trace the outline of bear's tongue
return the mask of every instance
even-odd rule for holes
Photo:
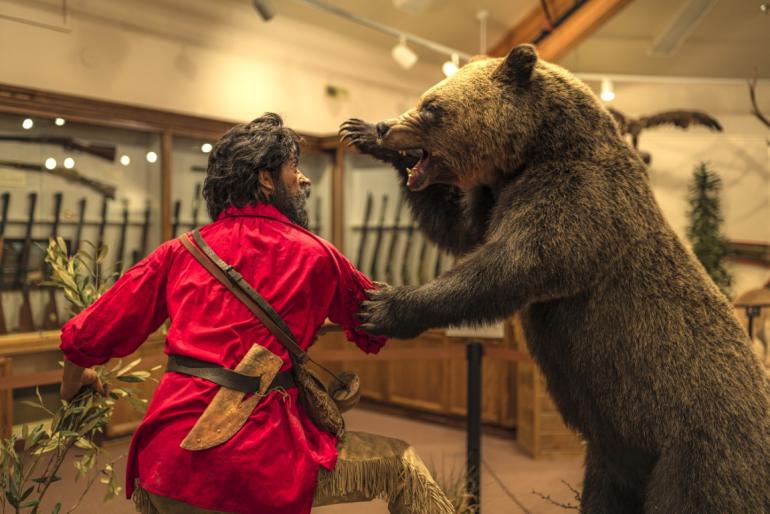
[[[407,185],[408,188],[413,191],[418,191],[423,189],[429,185],[428,177],[426,171],[429,159],[429,154],[424,149],[420,160],[411,169],[407,169],[408,174]]]

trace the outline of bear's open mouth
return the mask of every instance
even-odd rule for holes
[[[428,186],[430,182],[427,171],[427,167],[429,163],[430,157],[429,152],[422,148],[422,154],[418,162],[411,168],[407,168],[408,177],[406,185],[411,191],[419,191],[424,189]]]

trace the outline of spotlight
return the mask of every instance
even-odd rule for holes
[[[124,154],[120,158],[120,162],[123,166],[127,166],[129,165],[131,161],[129,156]]]
[[[50,157],[45,160],[45,166],[48,170],[52,170],[56,168],[57,164],[56,160],[54,158]]]
[[[150,163],[154,163],[158,160],[158,155],[153,151],[149,151],[146,155],[146,160]]]
[[[56,126],[61,126],[65,125],[66,122],[65,119],[58,117],[56,118],[55,118],[54,122]]]
[[[399,36],[399,41],[392,49],[391,54],[394,60],[404,69],[409,69],[417,62],[418,58],[417,54],[407,46],[407,42],[405,36]]]
[[[212,149],[212,145],[209,143],[205,143],[201,145],[201,151],[204,153],[209,153]]]
[[[27,130],[31,129],[34,125],[33,119],[27,118],[23,120],[22,125],[23,129]]]
[[[253,6],[260,16],[263,22],[267,22],[271,20],[274,16],[274,14],[268,3],[264,0],[252,0],[252,4]]]
[[[614,89],[612,81],[607,78],[603,78],[601,84],[601,88],[600,97],[603,101],[607,102],[611,102],[615,97]]]
[[[63,166],[67,169],[71,169],[75,167],[75,162],[73,158],[69,157],[66,157],[63,162]]]
[[[442,71],[446,77],[450,77],[456,74],[459,69],[459,58],[458,54],[451,54],[451,60],[445,62],[442,66]]]

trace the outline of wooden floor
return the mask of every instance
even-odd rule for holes
[[[582,463],[580,458],[557,460],[532,460],[517,450],[514,442],[507,438],[485,435],[482,446],[483,469],[481,491],[483,514],[509,513],[564,514],[565,509],[545,500],[534,492],[550,496],[553,501],[564,503],[575,503],[573,494],[563,482],[579,488],[582,474]],[[357,409],[346,415],[348,429],[378,433],[407,440],[415,447],[426,463],[440,474],[450,475],[461,471],[465,458],[465,433],[457,429],[378,413],[371,410]],[[103,504],[104,490],[97,483],[76,512],[88,514],[130,514],[135,512],[132,502],[120,498]],[[63,504],[62,512],[66,512],[81,494],[83,484],[74,482],[75,471],[71,463],[65,463],[61,475],[63,479],[52,486],[46,506],[60,500]],[[364,504],[349,504],[314,509],[314,514],[359,514]],[[107,442],[109,452],[114,456],[126,454],[129,440]],[[365,506],[367,514],[388,514],[385,502],[377,501]],[[122,459],[116,465],[122,480],[125,463]],[[513,500],[496,481],[495,476],[514,495]],[[50,506],[40,512],[51,512]]]

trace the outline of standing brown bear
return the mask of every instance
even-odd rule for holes
[[[547,377],[549,389],[566,422],[588,441],[581,509],[585,513],[728,514],[770,513],[770,387],[728,302],[666,222],[650,190],[643,162],[620,136],[612,117],[587,87],[561,68],[539,60],[531,45],[514,48],[506,58],[474,61],[421,96],[418,106],[397,118],[373,125],[354,119],[342,124],[340,135],[361,151],[395,165],[404,183],[405,193],[423,232],[444,249],[462,257],[451,271],[420,287],[385,288],[373,293],[360,314],[369,332],[408,339],[430,328],[495,321],[520,311],[531,352]]]

